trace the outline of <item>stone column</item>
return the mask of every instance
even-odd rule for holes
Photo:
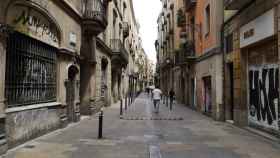
[[[80,77],[81,83],[81,107],[82,113],[87,115],[90,114],[96,110],[96,104],[95,106],[96,100],[96,81],[95,77],[96,71],[96,59],[95,55],[96,43],[96,38],[94,35],[90,35],[84,34],[84,36],[81,54],[83,57],[83,59],[81,63],[81,73]]]
[[[1,135],[5,135],[5,125],[6,127],[5,118],[5,112],[6,106],[5,101],[5,80],[6,62],[6,56],[7,38],[9,30],[8,26],[3,24],[0,24],[0,75],[1,73],[0,78],[0,129]],[[7,150],[7,143],[4,143],[0,145],[0,154],[2,154],[6,152]],[[6,136],[0,138],[0,141],[5,142],[6,142]]]
[[[5,77],[6,61],[6,34],[3,29],[1,33],[1,23],[0,25],[0,75],[1,73],[0,78],[0,118],[2,118],[5,113],[5,95],[4,97],[5,91]],[[3,25],[2,27],[4,27]]]

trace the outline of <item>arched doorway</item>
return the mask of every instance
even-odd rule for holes
[[[76,110],[75,100],[78,94],[78,89],[76,85],[77,81],[77,75],[79,72],[78,68],[74,65],[71,65],[68,69],[68,80],[66,82],[66,95],[67,113],[67,117],[69,122],[73,122],[77,121],[77,118],[75,114]]]

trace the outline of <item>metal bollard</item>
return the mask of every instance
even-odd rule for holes
[[[98,135],[98,139],[102,139],[103,137],[103,110],[102,108],[99,114],[99,120]]]
[[[166,96],[166,107],[168,107],[168,96]]]
[[[173,105],[173,99],[171,100],[170,98],[170,111],[172,111]]]
[[[128,107],[127,102],[127,95],[125,98],[125,110],[127,110],[127,105]]]
[[[123,102],[121,98],[120,100],[120,118],[122,118],[123,114]]]

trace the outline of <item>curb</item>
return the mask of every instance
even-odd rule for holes
[[[244,127],[241,129],[243,129],[254,134],[262,137],[268,140],[273,142],[278,143],[280,144],[280,139],[277,137],[273,135],[259,130],[249,127]]]
[[[244,127],[240,127],[233,124],[229,122],[225,122],[225,124],[226,124],[234,128],[235,128],[246,131],[255,136],[261,137],[262,138],[271,143],[275,143],[279,145],[280,145],[280,140],[279,138],[272,135],[268,133],[246,126]]]

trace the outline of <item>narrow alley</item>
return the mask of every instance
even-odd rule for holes
[[[159,114],[153,113],[153,107],[151,99],[146,93],[142,93],[133,103],[124,110],[123,119],[120,119],[120,104],[115,104],[109,107],[104,110],[104,118],[103,139],[97,139],[98,131],[98,117],[94,116],[82,119],[79,123],[73,124],[63,129],[51,133],[33,140],[7,152],[3,157],[8,158],[28,158],[32,157],[41,158],[101,158],[279,158],[280,152],[280,145],[276,142],[274,142],[232,125],[221,122],[216,122],[206,116],[192,110],[188,107],[175,103],[173,111],[170,112],[167,106],[161,102]]]

